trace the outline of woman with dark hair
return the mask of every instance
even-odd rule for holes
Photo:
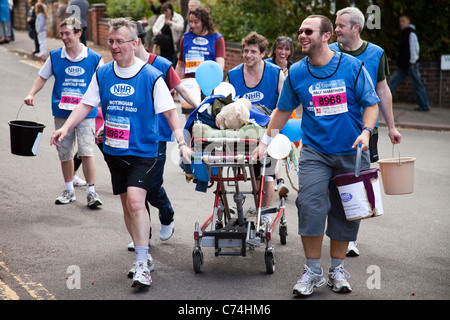
[[[269,57],[266,61],[270,62],[277,65],[282,68],[283,71],[286,77],[287,76],[287,72],[292,63],[293,62],[289,60],[292,55],[294,51],[292,39],[286,36],[279,36],[274,43],[270,52]]]
[[[176,67],[176,71],[180,79],[187,78],[194,78],[198,66],[204,61],[211,60],[217,62],[224,70],[225,60],[225,42],[223,36],[215,30],[211,16],[208,10],[202,7],[189,12],[189,19],[190,31],[183,35],[180,42],[180,50]],[[187,116],[193,111],[193,107],[186,104],[182,106],[182,113]]]

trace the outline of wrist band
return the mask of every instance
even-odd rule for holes
[[[182,146],[187,146],[186,142],[182,141],[184,142],[180,142],[178,145],[178,147],[180,150]]]
[[[269,145],[272,140],[272,137],[269,136],[265,133],[261,139],[261,142],[267,145]]]

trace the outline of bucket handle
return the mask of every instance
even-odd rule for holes
[[[22,108],[25,104],[26,103],[22,103],[22,105],[20,107],[16,116],[16,120],[17,120],[20,112]],[[36,110],[34,106],[30,106],[33,107],[34,112],[36,117],[36,122],[38,122],[38,118]]]
[[[392,158],[394,158],[394,150],[395,146],[397,146],[398,154],[398,165],[401,165],[400,154],[400,148],[398,144],[393,144],[392,147]]]
[[[358,144],[357,149],[356,157],[355,172],[355,177],[359,177],[360,173],[361,164],[362,152],[362,148],[361,144]]]

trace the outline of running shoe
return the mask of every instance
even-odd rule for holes
[[[308,295],[312,294],[314,287],[321,287],[326,283],[326,279],[323,275],[323,269],[320,274],[314,273],[309,266],[305,265],[303,267],[304,271],[301,277],[297,282],[293,289],[293,294],[304,295]]]
[[[76,175],[75,175],[73,179],[73,186],[76,187],[86,186],[87,185],[86,181],[80,178]]]
[[[152,258],[153,257],[149,254],[148,253],[147,265],[149,272],[153,272],[154,270],[154,266]],[[131,278],[133,277],[136,269],[136,263],[134,263],[132,268],[130,269],[128,273],[128,277]]]
[[[64,190],[60,196],[56,199],[55,204],[66,204],[68,203],[76,200],[75,192],[74,191]]]
[[[350,241],[348,245],[347,252],[346,251],[346,256],[350,256],[354,257],[359,256],[359,251],[357,247],[357,243],[352,241]]]
[[[102,205],[102,202],[99,197],[97,193],[95,192],[89,192],[87,195],[87,206],[91,208],[93,208]]]
[[[341,293],[350,293],[352,290],[349,284],[346,279],[347,277],[350,278],[350,274],[345,270],[342,264],[339,264],[336,268],[329,272],[328,286],[333,287],[333,291]]]
[[[141,261],[140,261],[135,264],[135,271],[133,277],[133,281],[131,286],[139,288],[146,287],[150,286],[152,281],[150,274],[149,268],[148,268],[146,263]]]
[[[174,222],[172,221],[169,225],[165,225],[161,224],[160,233],[160,238],[162,241],[166,241],[167,240],[173,235],[174,231]]]

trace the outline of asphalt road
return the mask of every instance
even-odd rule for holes
[[[415,193],[399,196],[382,195],[384,216],[362,221],[358,243],[361,253],[359,257],[346,259],[345,266],[351,275],[352,294],[338,295],[325,286],[316,290],[306,299],[292,296],[292,288],[300,276],[305,259],[298,234],[294,192],[292,188],[286,205],[288,228],[287,244],[283,246],[275,239],[276,272],[272,275],[266,274],[263,250],[249,251],[246,257],[215,257],[212,248],[204,248],[205,260],[204,273],[194,274],[192,264],[193,233],[195,221],[203,222],[211,213],[213,202],[212,189],[205,193],[195,191],[192,183],[186,183],[183,174],[177,166],[177,149],[170,143],[165,175],[165,186],[176,212],[175,235],[168,241],[160,242],[157,210],[152,208],[153,238],[150,251],[156,264],[151,289],[138,291],[130,287],[131,281],[126,276],[135,256],[126,250],[130,239],[124,225],[119,197],[112,195],[108,170],[100,152],[96,149],[97,165],[96,189],[104,203],[97,211],[86,208],[85,188],[76,189],[77,201],[68,205],[56,206],[53,201],[62,192],[64,185],[55,147],[48,144],[54,128],[49,104],[53,78],[36,97],[36,109],[38,120],[46,125],[37,157],[22,157],[11,154],[8,121],[16,119],[17,113],[37,74],[39,65],[0,49],[1,108],[0,163],[0,300],[162,300],[166,301],[201,300],[261,300],[267,302],[274,300],[447,300],[450,296],[449,201],[450,169],[450,133],[440,132],[402,130],[401,156],[415,156]],[[381,158],[391,157],[392,150],[386,131],[382,127],[379,144]],[[31,108],[24,106],[19,115],[19,119],[34,121],[36,116]],[[322,261],[325,270],[329,265],[329,244],[325,240]],[[294,182],[296,172],[291,172]]]

